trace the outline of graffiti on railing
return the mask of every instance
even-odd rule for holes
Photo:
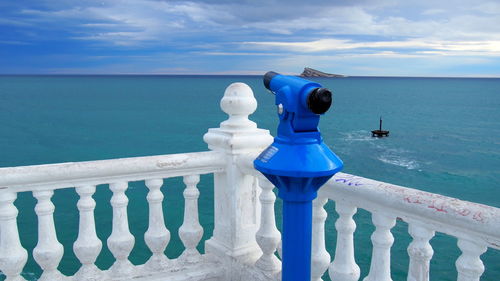
[[[355,187],[363,186],[380,188],[390,193],[402,196],[405,203],[421,205],[425,208],[431,209],[439,213],[457,215],[463,217],[468,217],[473,220],[483,223],[487,222],[488,218],[490,217],[488,212],[485,212],[484,207],[489,208],[487,205],[480,209],[477,209],[466,204],[462,204],[459,199],[452,199],[442,195],[433,193],[429,193],[421,191],[413,190],[411,192],[398,186],[386,183],[373,181],[360,177],[352,175],[340,173],[334,177],[334,181],[348,186]]]
[[[163,162],[159,162],[155,165],[160,168],[165,168],[178,167],[183,165],[187,162],[188,158],[184,158],[186,159],[179,159],[168,161]]]
[[[334,178],[335,182],[343,183],[349,186],[360,186],[364,184],[361,182],[362,178],[351,175],[342,175],[344,176]]]
[[[471,216],[472,219],[480,222],[484,222],[485,218],[481,211],[473,211],[464,207],[465,208],[456,209],[451,206],[445,202],[436,200],[431,200],[417,196],[405,196],[404,201],[412,204],[427,205],[427,208],[433,209],[438,212],[449,213],[447,212],[451,211],[456,214],[464,217]]]

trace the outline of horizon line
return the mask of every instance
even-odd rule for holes
[[[263,74],[249,74],[239,73],[231,74],[209,73],[195,73],[191,74],[183,73],[24,73],[20,74],[4,73],[0,73],[0,76],[262,76],[266,73],[264,71]],[[362,77],[371,78],[469,78],[500,79],[500,75],[496,76],[426,76],[420,76],[412,75],[408,76],[400,75],[346,75],[343,77],[304,77],[307,78],[328,78],[339,79],[352,77],[359,78],[364,78]],[[299,76],[301,74],[282,73],[286,75]]]

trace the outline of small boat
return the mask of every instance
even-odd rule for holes
[[[389,135],[389,131],[385,130],[382,130],[382,119],[380,116],[379,129],[377,130],[372,130],[372,137],[388,137]]]

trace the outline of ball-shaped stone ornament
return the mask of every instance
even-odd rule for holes
[[[226,113],[231,116],[236,115],[242,115],[247,116],[251,114],[256,110],[257,106],[257,102],[254,96],[252,89],[247,85],[243,83],[237,82],[238,83],[233,83],[227,87],[225,91],[224,96],[221,100],[220,105],[221,109]]]

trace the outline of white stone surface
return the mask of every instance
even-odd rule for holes
[[[394,241],[394,237],[390,231],[396,222],[396,218],[393,216],[385,213],[375,212],[372,215],[372,221],[375,226],[375,230],[371,237],[373,247],[369,275],[362,280],[367,281],[392,281],[391,277],[390,264],[391,261],[390,256],[390,249]]]
[[[350,204],[340,200],[336,202],[335,210],[340,215],[335,224],[337,232],[337,245],[334,259],[329,268],[329,275],[332,281],[358,281],[360,274],[360,267],[356,264],[354,254],[354,244],[353,235],[356,228],[356,224],[352,217],[356,213],[357,208]]]
[[[198,200],[200,193],[196,186],[199,183],[200,179],[199,175],[189,175],[184,177],[184,182],[186,186],[183,195],[185,199],[184,218],[183,223],[179,230],[179,235],[185,247],[185,249],[179,258],[182,261],[189,263],[195,263],[200,261],[201,257],[200,253],[196,248],[200,241],[203,235],[203,229],[199,222],[198,209]]]
[[[17,195],[16,193],[0,190],[0,269],[5,275],[7,281],[12,280],[12,281],[23,280],[20,274],[27,260],[27,251],[22,246],[20,242],[17,221],[18,210],[13,203],[16,199]]]
[[[435,234],[436,232],[424,226],[423,224],[415,222],[410,222],[409,227],[409,232],[413,239],[408,248],[408,252],[410,260],[408,275],[407,281],[429,281],[430,265],[430,261],[433,255],[433,250],[429,242]]]
[[[486,253],[487,248],[484,244],[469,238],[458,238],[458,246],[462,252],[462,255],[457,259],[456,263],[456,267],[458,272],[458,276],[457,281],[479,281],[481,276],[485,269],[480,257],[485,251]]]
[[[325,241],[325,222],[327,217],[327,213],[324,209],[324,205],[327,203],[328,199],[324,197],[317,197],[313,202],[312,236],[311,265],[311,281],[319,281],[324,280],[321,278],[329,266],[331,257],[326,248]]]
[[[112,232],[107,241],[108,247],[115,258],[115,261],[109,270],[112,277],[118,279],[124,278],[133,275],[134,271],[134,267],[128,259],[128,257],[135,243],[135,237],[130,232],[128,222],[128,215],[127,211],[128,199],[125,193],[129,183],[122,181],[110,184],[110,188],[113,193],[111,200],[113,211]]]
[[[160,189],[163,184],[163,179],[151,179],[145,181],[145,184],[149,190],[147,197],[147,200],[149,204],[149,219],[148,228],[145,234],[144,238],[147,245],[151,251],[152,255],[145,265],[145,269],[149,271],[163,271],[168,265],[168,259],[164,253],[165,250],[170,240],[170,233],[165,225],[163,213],[163,208],[162,204],[164,196]]]
[[[259,229],[256,234],[257,243],[258,243],[263,253],[256,263],[256,267],[270,274],[275,274],[281,271],[281,261],[276,257],[275,253],[278,245],[281,239],[281,235],[276,226],[274,210],[274,205],[276,198],[275,194],[273,192],[274,185],[263,176],[259,176],[259,185],[262,190],[259,199],[261,203],[261,223]]]
[[[78,237],[73,246],[73,250],[82,265],[76,274],[74,279],[77,281],[92,280],[100,280],[102,277],[102,273],[95,264],[94,264],[102,248],[102,242],[98,238],[96,234],[94,215],[94,210],[96,203],[92,197],[97,187],[91,185],[76,187],[76,192],[79,194],[80,198],[77,204],[80,216]]]
[[[35,207],[35,211],[38,217],[38,242],[33,251],[33,256],[35,260],[40,266],[42,268],[43,272],[39,280],[42,281],[55,281],[64,280],[64,276],[59,272],[57,268],[62,258],[64,250],[62,244],[57,240],[56,231],[53,218],[55,207],[51,200],[53,194],[53,190],[43,190],[41,191],[34,191],[33,194],[38,201]]]

